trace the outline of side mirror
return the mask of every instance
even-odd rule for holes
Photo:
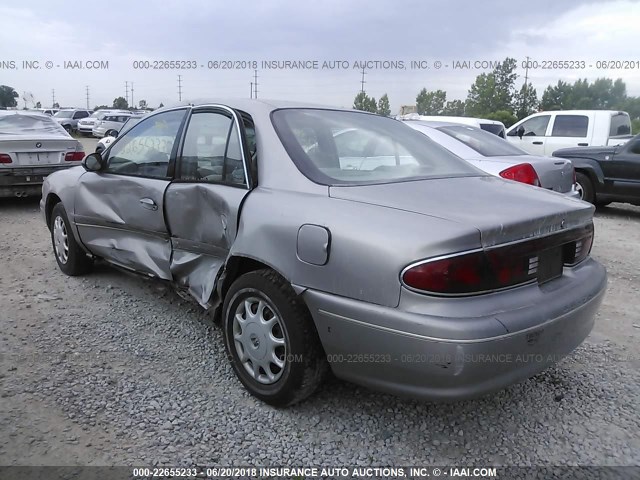
[[[84,158],[82,162],[82,166],[88,171],[97,172],[101,170],[105,167],[105,162],[100,153],[95,152],[88,155]]]
[[[523,126],[520,126],[517,130],[516,132],[521,140],[524,134],[525,130]]]

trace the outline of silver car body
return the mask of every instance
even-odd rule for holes
[[[17,196],[40,195],[43,179],[52,172],[79,164],[82,159],[82,145],[74,139],[56,122],[48,115],[40,113],[16,111],[0,111],[0,197]]]
[[[120,113],[129,114],[128,111],[117,110],[107,109],[101,109],[93,112],[89,117],[79,120],[77,126],[77,131],[81,133],[88,134],[92,134],[93,129],[99,121],[102,121],[107,114],[111,114]]]
[[[62,109],[55,113],[53,117],[60,125],[68,131],[73,131],[77,130],[78,120],[89,117],[92,113],[88,110],[82,109]]]
[[[97,143],[95,151],[100,152],[106,150],[117,137],[113,136],[104,136]],[[135,115],[135,114],[130,117],[127,120],[118,130],[119,133],[126,132],[130,128],[134,126],[144,115]]]
[[[103,138],[109,130],[114,130],[119,131],[122,126],[132,115],[130,112],[109,112],[100,120],[96,122],[92,130],[92,136],[99,138]]]
[[[554,158],[530,155],[524,151],[517,152],[519,149],[510,144],[505,140],[497,140],[505,143],[505,149],[515,150],[516,154],[496,156],[486,156],[463,142],[439,129],[443,127],[458,126],[452,122],[438,122],[406,121],[409,126],[423,133],[452,152],[478,168],[495,176],[500,176],[501,172],[510,167],[525,163],[532,165],[536,172],[540,181],[540,187],[567,195],[574,198],[579,198],[579,194],[575,188],[573,167],[571,161],[560,161]],[[465,129],[475,129],[475,127],[465,126]],[[489,133],[479,133],[480,138]],[[490,136],[488,140],[494,140]]]
[[[370,115],[283,102],[237,100],[192,102],[154,112],[111,144],[104,156],[135,141],[137,129],[161,114],[185,109],[185,125],[196,112],[212,110],[226,112],[236,126],[244,125],[248,117],[254,125],[255,149],[238,133],[243,165],[234,170],[242,183],[234,185],[160,178],[86,171],[81,166],[49,177],[44,184],[41,208],[48,224],[53,206],[61,200],[69,217],[74,237],[90,253],[114,264],[172,282],[189,292],[204,308],[218,307],[230,282],[242,271],[255,265],[272,268],[287,280],[307,305],[334,373],[339,377],[388,392],[430,399],[457,399],[479,395],[533,375],[572,351],[590,332],[607,283],[604,267],[588,256],[576,266],[565,266],[560,277],[544,284],[530,283],[491,293],[458,297],[426,295],[405,286],[401,273],[414,264],[464,252],[475,252],[570,234],[591,225],[594,206],[538,188],[496,178],[465,164],[465,176],[356,185],[344,183],[326,185],[313,180],[294,160],[274,126],[275,118],[300,108],[354,115]],[[175,140],[168,164],[180,168],[181,140]],[[158,136],[153,139],[156,149],[175,139]],[[418,135],[414,141],[429,142],[429,148],[445,151]],[[413,136],[407,125],[389,124]],[[198,142],[203,149],[213,151],[219,146]],[[207,179],[218,178],[213,168]],[[252,133],[242,126],[236,132]],[[487,360],[499,356],[503,361]]]

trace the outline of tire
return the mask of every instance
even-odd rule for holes
[[[105,149],[106,148],[100,145],[98,145],[95,150],[95,153],[99,153],[102,154],[102,153]]]
[[[610,201],[596,201],[596,207],[599,208],[603,208],[607,206],[613,202]]]
[[[595,200],[595,194],[593,184],[590,179],[586,174],[580,172],[576,172],[576,179],[578,186],[579,191],[581,192],[581,199],[590,203],[594,204]]]
[[[227,355],[238,378],[250,393],[268,404],[279,407],[289,406],[310,396],[322,382],[328,369],[328,364],[311,316],[305,304],[298,298],[288,282],[272,270],[266,269],[246,273],[234,281],[225,297],[222,322],[224,341]],[[274,361],[267,361],[270,351],[282,364],[278,364]],[[270,321],[270,326],[263,325]]]
[[[63,125],[63,127],[66,131],[66,132],[70,134],[72,133],[72,129],[70,125]]]
[[[70,276],[75,276],[85,274],[91,270],[93,262],[86,254],[84,250],[78,245],[72,232],[66,212],[62,203],[57,203],[52,210],[50,227],[53,251],[57,263],[61,271]]]

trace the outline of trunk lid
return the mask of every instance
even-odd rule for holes
[[[60,164],[65,164],[65,155],[69,152],[82,151],[82,147],[77,140],[70,138],[66,139],[59,136],[51,138],[40,137],[32,139],[2,139],[0,146],[0,153],[7,153],[12,159],[12,163],[3,165],[7,167],[18,166],[38,166]]]
[[[482,247],[487,247],[546,235],[589,224],[592,220],[594,209],[592,205],[535,187],[494,177],[487,176],[421,180],[374,185],[352,186],[332,186],[329,191],[330,197],[372,204],[439,218],[474,227],[480,232]]]
[[[517,156],[487,157],[492,160],[499,158],[510,162],[514,165],[522,163],[528,163],[532,165],[536,171],[542,188],[562,193],[567,193],[571,191],[573,186],[573,166],[571,162],[565,159],[530,155],[525,156]]]

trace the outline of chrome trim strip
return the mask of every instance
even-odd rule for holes
[[[77,223],[73,222],[76,227],[98,228],[128,232],[159,238],[165,240],[171,240],[168,234],[157,232],[152,232],[141,230],[135,230],[126,228],[96,224],[81,223]]]

